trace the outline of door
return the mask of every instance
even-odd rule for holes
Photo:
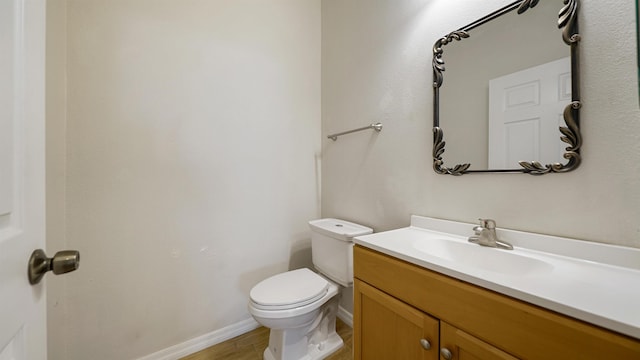
[[[36,360],[46,359],[46,332],[45,299],[46,291],[43,283],[31,287],[27,275],[27,263],[33,250],[44,247],[45,234],[44,201],[45,176],[44,167],[44,90],[45,0],[0,0],[0,360]]]
[[[517,358],[457,328],[445,322],[441,322],[441,347],[440,354],[442,359],[447,360],[517,360]]]
[[[560,140],[561,134],[558,127],[564,126],[563,110],[571,101],[571,77],[570,58],[567,57],[490,80],[489,90],[489,169],[509,169],[520,168],[518,161],[538,161],[543,164],[564,163],[563,155],[566,145]]]
[[[439,321],[375,288],[355,278],[354,283],[354,360],[387,360],[392,359],[415,360],[438,360],[438,341]]]

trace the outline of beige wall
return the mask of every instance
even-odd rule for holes
[[[80,250],[83,258],[80,270],[61,281],[50,281],[49,319],[64,319],[50,326],[50,359],[135,359],[250,318],[246,307],[249,289],[261,279],[292,267],[308,266],[310,259],[307,221],[320,216],[316,158],[320,150],[320,0],[231,1],[165,0],[68,0],[66,13],[50,9],[51,26],[68,24],[66,39],[53,34],[50,40],[61,47],[50,50],[50,66],[59,70],[66,45],[67,77],[67,126],[64,132],[63,109],[50,116],[49,137],[57,142],[50,158],[50,201],[59,207],[48,214],[66,224],[66,247]],[[65,79],[52,76],[50,100],[64,87]],[[51,221],[50,247],[59,247],[58,230]],[[56,182],[66,172],[66,185]]]
[[[307,220],[319,216],[319,165],[322,169],[322,215],[339,217],[374,227],[379,231],[408,225],[410,213],[473,222],[478,216],[493,217],[503,227],[640,247],[640,116],[636,76],[633,2],[583,0],[581,13],[584,163],[573,173],[535,177],[523,175],[493,175],[439,176],[431,168],[431,46],[442,33],[461,26],[510,1],[322,0],[322,47],[320,36],[320,0],[229,1],[121,0],[49,0],[47,113],[48,187],[48,253],[63,247],[81,250],[81,270],[63,277],[49,277],[49,359],[134,359],[249,318],[246,308],[248,289],[260,279],[288,268],[309,265]],[[352,134],[332,142],[323,135],[379,121],[384,122],[384,131]]]
[[[584,160],[580,168],[570,173],[537,177],[520,174],[475,174],[458,177],[438,175],[432,170],[432,88],[431,50],[434,43],[440,36],[510,2],[506,0],[476,1],[457,0],[437,1],[409,0],[396,1],[340,0],[323,0],[323,20],[322,118],[323,134],[380,121],[385,125],[381,133],[364,132],[344,137],[335,142],[323,138],[322,215],[339,217],[369,225],[378,231],[407,226],[411,214],[471,222],[480,217],[493,218],[502,227],[636,247],[640,247],[640,120],[636,59],[634,2],[585,0],[581,2],[581,51],[583,155]]]
[[[67,248],[65,240],[65,226],[66,222],[65,209],[66,185],[66,104],[66,0],[47,0],[46,53],[46,233],[46,242],[47,254],[51,256],[60,250]],[[45,281],[47,285],[47,304],[48,346],[49,360],[62,359],[65,352],[65,340],[66,332],[58,331],[60,324],[66,329],[67,302],[65,296],[67,280],[76,273],[68,276],[47,276]]]

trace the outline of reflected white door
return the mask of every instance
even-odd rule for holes
[[[565,106],[571,101],[571,83],[570,58],[568,57],[490,80],[489,89],[489,152],[488,156],[490,169],[517,169],[519,161],[538,161],[543,164],[562,163],[566,145],[560,140],[561,134],[558,127],[565,125],[562,115]]]
[[[45,37],[45,0],[0,0],[0,360],[46,360],[46,343],[45,288],[42,282],[35,286],[30,286],[27,275],[27,263],[33,250],[44,247],[45,226],[44,209],[44,61]]]

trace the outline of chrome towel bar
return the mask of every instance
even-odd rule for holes
[[[376,124],[371,124],[367,126],[351,130],[329,135],[326,137],[334,141],[336,141],[338,137],[339,136],[355,132],[369,129],[373,129],[377,132],[380,132],[382,129],[382,124],[380,123],[374,123]]]

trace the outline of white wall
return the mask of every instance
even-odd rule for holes
[[[346,136],[335,142],[323,138],[322,214],[346,219],[372,226],[377,231],[407,226],[411,214],[471,222],[480,217],[493,218],[502,227],[636,247],[640,247],[640,118],[636,61],[635,8],[634,1],[582,0],[579,19],[583,38],[581,45],[582,108],[583,164],[574,172],[537,177],[520,174],[475,174],[458,177],[438,175],[432,170],[432,46],[438,38],[512,1],[422,0],[323,0],[322,130],[324,135],[378,121],[385,125],[381,133],[365,132]],[[563,1],[557,0],[559,10]]]
[[[66,247],[79,250],[83,256],[80,270],[66,277],[66,294],[60,291],[61,282],[49,282],[49,287],[56,295],[49,306],[50,318],[65,319],[51,332],[50,359],[134,359],[250,318],[246,308],[249,289],[258,281],[274,273],[310,263],[308,221],[319,216],[319,193],[316,158],[320,151],[320,0],[245,0],[223,1],[173,0],[67,0],[67,12],[51,19],[67,24],[66,47],[68,98],[66,132],[51,137],[66,140]],[[53,159],[59,169],[65,157]]]

